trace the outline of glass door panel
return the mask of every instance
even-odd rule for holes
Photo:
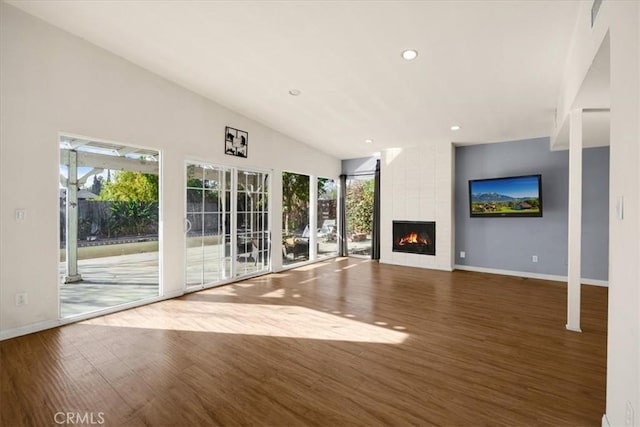
[[[187,213],[186,259],[186,274],[187,272],[186,282],[188,287],[201,285],[203,281],[203,247],[202,224],[202,214],[198,213]]]
[[[373,220],[374,176],[367,175],[347,180],[346,204],[347,236],[347,247],[349,255],[362,256],[371,256]]]
[[[204,168],[199,165],[188,165],[187,170],[186,209],[186,277],[186,282],[188,287],[201,285],[203,280],[203,218],[202,214],[203,206],[203,184],[202,180],[204,173]]]
[[[286,265],[309,260],[309,238],[311,231],[309,228],[309,212],[310,178],[308,175],[304,175],[288,172],[282,172],[283,189],[283,196],[282,200],[283,212],[282,222],[283,226],[282,242],[283,246],[282,263]]]
[[[218,282],[230,276],[224,266],[224,241],[220,232],[219,223],[221,216],[216,213],[204,213],[203,251],[204,273],[203,284]]]
[[[191,164],[187,166],[187,210],[186,215],[187,225],[187,287],[201,287],[233,278],[270,270],[269,248],[268,207],[266,193],[269,175],[261,172],[240,171],[230,168]]]
[[[225,207],[223,203],[223,191],[226,170],[209,165],[189,164],[187,168],[187,189],[186,224],[187,230],[186,255],[187,287],[202,287],[207,284],[219,282],[230,276],[229,269],[225,268],[224,233],[224,217]]]
[[[337,225],[337,185],[335,180],[324,178],[318,178],[317,221],[316,239],[317,243],[317,255],[318,259],[337,256],[338,252]]]
[[[236,277],[253,274],[264,271],[268,271],[270,267],[269,246],[269,233],[268,222],[263,220],[268,209],[266,203],[265,192],[267,188],[269,177],[267,173],[245,170],[238,170],[237,187],[237,238]]]

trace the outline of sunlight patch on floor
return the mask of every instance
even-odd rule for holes
[[[318,262],[308,265],[299,267],[294,270],[298,271],[309,271],[328,265],[328,262]]]
[[[231,286],[222,286],[218,287],[204,290],[197,290],[197,292],[203,292],[204,295],[227,296],[238,296],[235,289]],[[215,289],[215,293],[211,292]]]
[[[284,298],[285,296],[285,290],[286,289],[282,288],[281,289],[277,289],[273,291],[265,293],[266,294],[261,295],[261,297],[268,298]]]
[[[232,285],[239,287],[246,288],[253,287],[254,285],[253,283],[241,282],[237,282],[239,283],[235,283]]]
[[[232,303],[185,300],[167,301],[171,307],[165,307],[161,311],[153,305],[137,308],[134,313],[130,312],[118,313],[85,321],[83,324],[107,326],[219,333],[337,341],[397,344],[404,342],[409,334],[314,310],[306,307]]]

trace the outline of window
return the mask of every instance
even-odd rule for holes
[[[324,178],[318,178],[317,181],[318,194],[317,199],[317,228],[316,232],[317,252],[318,259],[337,256],[338,251],[337,208],[337,185],[335,180]]]
[[[282,227],[283,233],[282,237],[283,253],[283,265],[309,260],[309,239],[311,231],[310,228],[309,214],[310,178],[308,175],[304,175],[288,172],[283,172],[282,176],[283,196],[282,202],[283,210]]]

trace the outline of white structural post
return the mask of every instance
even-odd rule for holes
[[[567,329],[572,331],[581,332],[580,324],[581,296],[581,233],[582,211],[582,184],[583,114],[581,109],[571,110],[570,117],[569,171],[569,198],[568,221],[568,272],[567,295]]]
[[[81,281],[83,277],[78,273],[77,262],[78,232],[78,199],[77,152],[70,150],[68,160],[68,173],[66,203],[66,260],[67,274],[64,280],[65,283],[71,283]]]
[[[230,246],[231,268],[231,278],[235,278],[237,273],[238,236],[237,212],[237,194],[239,177],[238,176],[239,171],[236,168],[230,175],[231,179],[230,188],[231,188],[230,221]],[[229,186],[229,183],[225,184]]]
[[[318,251],[317,242],[317,231],[318,227],[317,220],[317,213],[318,205],[317,207],[318,191],[318,176],[310,176],[310,187],[309,220],[309,260],[316,260]]]

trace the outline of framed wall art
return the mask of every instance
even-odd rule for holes
[[[226,126],[225,129],[225,154],[245,158],[247,158],[248,150],[248,132]]]

